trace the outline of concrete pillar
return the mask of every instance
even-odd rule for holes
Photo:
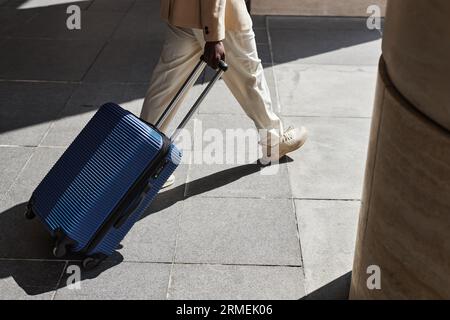
[[[450,298],[450,19],[450,0],[390,0],[387,7],[383,43],[383,56],[380,61],[378,80],[358,232],[350,295],[350,299],[365,299]],[[381,274],[381,289],[369,290],[367,268],[372,265],[379,266]]]

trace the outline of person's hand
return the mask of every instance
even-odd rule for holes
[[[214,69],[218,69],[219,65],[219,61],[221,60],[225,61],[225,50],[222,41],[216,41],[212,42],[206,42],[204,49],[204,58],[208,65],[212,67]]]

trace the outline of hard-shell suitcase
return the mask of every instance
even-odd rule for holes
[[[113,253],[127,233],[149,205],[180,162],[182,154],[173,143],[180,129],[184,127],[211,88],[227,68],[225,63],[221,62],[216,74],[194,104],[170,138],[166,137],[158,128],[166,121],[188,89],[197,79],[207,64],[201,59],[155,125],[149,124],[113,103],[108,103],[102,106],[76,138],[34,191],[27,207],[26,217],[31,219],[37,216],[56,240],[53,252],[56,257],[63,257],[67,252],[80,253],[84,256],[83,267],[92,268],[105,258]]]

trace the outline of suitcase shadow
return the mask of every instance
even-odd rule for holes
[[[54,241],[39,221],[35,219],[30,221],[25,219],[26,201],[12,207],[0,214],[0,286],[3,298],[14,298],[18,291],[11,283],[10,277],[28,296],[42,295],[67,286],[67,278],[72,274],[66,272],[69,265],[80,265],[82,257],[75,255],[69,255],[62,260],[54,258],[52,252]],[[123,257],[120,253],[116,252],[92,271],[80,271],[80,281],[96,278],[105,271],[123,262]]]
[[[82,257],[75,255],[68,256],[61,260],[55,259],[52,253],[54,241],[42,224],[36,219],[30,221],[25,219],[24,214],[27,202],[23,202],[12,207],[0,214],[0,289],[3,285],[4,280],[9,288],[8,278],[13,278],[16,283],[28,296],[34,296],[51,292],[68,286],[72,274],[66,267],[73,265],[80,265]],[[178,202],[232,183],[246,176],[259,172],[262,167],[257,162],[228,169],[210,175],[175,187],[166,191],[161,192],[151,206],[144,214],[141,219],[151,214],[164,210]],[[88,271],[82,270],[80,274],[80,281],[97,278],[100,274],[117,265],[123,261],[123,257],[117,250],[113,255],[92,270]],[[293,160],[287,157],[281,163],[289,162]],[[10,292],[4,292],[4,298]],[[15,289],[7,289],[14,293]]]
[[[191,197],[199,195],[213,190],[234,182],[246,176],[260,172],[263,166],[255,162],[253,163],[239,166],[220,171],[204,177],[188,182],[181,185],[164,190],[159,193],[154,201],[147,211],[146,210],[140,219],[143,219],[151,214],[159,212],[170,207],[180,201],[183,201]],[[292,158],[285,156],[280,161],[280,165],[287,163],[292,162]]]

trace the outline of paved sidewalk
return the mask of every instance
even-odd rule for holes
[[[281,165],[276,175],[262,175],[252,159],[242,165],[180,165],[175,186],[161,193],[157,200],[125,239],[115,255],[95,271],[82,273],[81,290],[68,289],[66,268],[77,261],[55,260],[51,255],[52,241],[37,221],[24,221],[23,211],[33,189],[101,104],[113,100],[138,115],[152,70],[158,58],[165,28],[158,18],[159,0],[97,0],[76,2],[82,7],[82,31],[68,31],[65,25],[67,6],[75,2],[64,0],[0,0],[0,299],[266,299],[345,298],[349,285],[376,76],[376,67],[380,53],[380,32],[367,30],[364,18],[253,17],[259,51],[276,108],[287,125],[307,126],[311,137],[302,150],[294,153]],[[252,128],[252,125],[221,80],[208,97],[196,116],[204,129]]]

